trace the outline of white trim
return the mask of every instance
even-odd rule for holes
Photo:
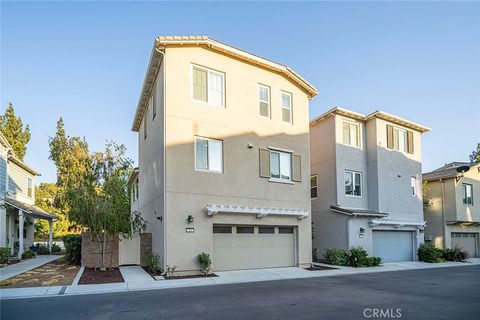
[[[222,71],[209,68],[192,62],[190,70],[190,96],[192,101],[196,103],[206,104],[207,105],[225,109],[226,107],[226,73]],[[193,72],[194,68],[198,68],[207,72],[207,101],[198,100],[194,98],[193,85]],[[209,102],[209,97],[208,93],[209,89],[208,85],[209,77],[209,73],[217,74],[222,76],[223,83],[222,86],[222,104],[220,105]]]
[[[282,122],[293,124],[293,94],[287,91],[281,90],[280,98],[281,112],[282,110],[281,118]],[[289,108],[284,107],[283,104],[283,96],[284,94],[289,96],[290,98],[290,104]],[[283,120],[283,109],[289,110],[290,112],[290,121],[287,121]]]
[[[372,227],[380,225],[392,225],[397,227],[401,227],[406,226],[406,227],[410,226],[419,227],[425,227],[427,222],[423,221],[424,222],[417,221],[397,220],[392,220],[383,218],[381,219],[370,219],[369,224]]]
[[[294,152],[294,151],[286,149],[270,146],[267,146],[268,149],[271,150],[283,152],[289,153],[293,154]]]
[[[292,182],[294,181],[282,179],[276,178],[269,178],[269,182],[280,183],[288,184],[292,184],[292,185],[296,183]]]
[[[351,195],[346,193],[345,190],[345,175],[344,178],[344,182],[343,187],[344,191],[344,195],[348,197],[362,198],[363,196],[363,174],[362,172],[346,169],[344,171],[344,175],[348,172],[353,173],[352,177],[353,181],[352,180],[353,186],[352,194]],[[355,173],[361,174],[360,175],[360,195],[356,195],[354,194],[355,180]]]
[[[258,109],[258,113],[260,117],[271,119],[271,87],[260,83],[258,83],[257,86],[257,91]],[[260,111],[260,104],[261,102],[265,103],[266,101],[268,104],[268,115],[266,116],[262,115]],[[268,95],[268,101],[262,100],[260,98],[260,88],[262,88],[267,89]]]
[[[220,139],[209,138],[201,136],[195,136],[194,139],[194,170],[200,172],[216,173],[223,174],[225,169],[224,166],[224,141]],[[209,141],[213,140],[214,141],[220,141],[222,145],[221,156],[221,165],[222,169],[219,171],[220,170],[201,169],[197,168],[196,163],[197,158],[196,153],[196,147],[197,139],[201,139]],[[208,165],[208,155],[207,157],[207,167]],[[208,147],[207,145],[207,155],[208,153]]]
[[[341,121],[342,121],[342,125],[341,129],[342,133],[341,143],[346,146],[352,147],[358,149],[362,149],[363,146],[362,141],[363,137],[362,132],[362,123],[358,122],[348,119],[342,118]],[[344,143],[344,136],[343,125],[344,123],[348,123],[348,124],[357,126],[358,130],[358,145],[348,144]],[[349,138],[351,141],[351,136],[350,127],[349,128]]]
[[[251,214],[255,214],[259,218],[269,215],[284,216],[297,216],[299,220],[306,218],[310,215],[308,210],[281,208],[257,207],[238,206],[230,205],[221,205],[215,204],[213,205],[207,205],[206,207],[208,216],[212,216],[218,213],[230,213]]]

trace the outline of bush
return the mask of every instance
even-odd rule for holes
[[[65,247],[65,256],[66,260],[73,264],[75,264],[79,265],[81,262],[81,244],[82,242],[81,235],[73,234],[69,235],[66,235],[63,239],[63,240]]]
[[[51,252],[54,253],[60,252],[61,251],[61,247],[58,244],[54,243],[53,243],[51,248]]]
[[[166,269],[165,273],[167,277],[173,277],[174,275],[174,273],[177,268],[177,266],[175,265],[171,266],[167,265],[166,268]]]
[[[372,267],[379,266],[381,263],[381,258],[379,257],[366,257],[365,260],[365,266],[368,267]]]
[[[160,257],[161,256],[150,253],[148,254],[146,254],[143,258],[143,263],[145,267],[149,272],[153,274],[157,274],[158,270],[158,265],[160,261]]]
[[[201,273],[205,276],[206,276],[210,273],[211,269],[212,262],[208,253],[202,252],[202,253],[198,255],[198,260],[200,264],[201,268]]]
[[[360,267],[365,266],[365,259],[367,258],[368,254],[365,249],[364,249],[360,246],[348,250],[347,253],[346,251],[348,265],[352,267]]]
[[[419,260],[424,262],[431,263],[435,263],[442,262],[443,258],[443,250],[440,249],[431,244],[427,243],[424,243],[419,247],[418,252],[418,256]]]
[[[37,250],[36,251],[37,255],[48,255],[50,254],[50,250],[49,249],[46,245],[42,244],[38,244],[37,246]]]
[[[312,260],[314,261],[318,261],[317,249],[315,248],[313,248],[312,251]]]
[[[324,256],[328,264],[343,266],[347,266],[347,259],[346,250],[342,249],[330,248],[329,249],[325,249],[325,251]]]
[[[8,247],[0,247],[0,264],[7,264],[9,261],[11,254],[11,249]]]
[[[448,249],[443,250],[443,258],[448,261],[464,262],[468,259],[469,253],[456,246],[452,249],[446,248]]]
[[[29,250],[28,250],[24,252],[23,252],[21,256],[22,259],[29,259],[35,257],[35,253],[33,251]]]

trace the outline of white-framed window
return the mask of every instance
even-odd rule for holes
[[[135,197],[138,201],[139,189],[139,179],[138,176],[135,182]]]
[[[282,91],[281,95],[282,109],[282,121],[287,122],[291,123],[292,121],[292,94],[287,92]]]
[[[274,179],[286,181],[291,181],[292,161],[291,162],[292,157],[291,153],[274,150],[270,150],[270,162],[271,178]]]
[[[144,135],[144,139],[146,139],[148,134],[148,120],[149,106],[148,104],[143,117]]]
[[[470,184],[462,184],[463,190],[463,203],[471,205],[473,205],[473,186]]]
[[[343,121],[343,144],[359,148],[360,146],[360,125],[357,123],[352,122],[348,121]]]
[[[407,131],[403,129],[395,127],[393,127],[393,149],[399,151],[403,152],[407,152]]]
[[[417,181],[416,177],[413,177],[412,175],[411,180],[411,190],[412,196],[416,196],[417,194]]]
[[[270,87],[263,85],[258,85],[258,89],[259,107],[259,112],[260,116],[266,117],[270,118]]]
[[[362,196],[362,174],[359,172],[345,170],[344,176],[345,190],[345,194],[351,196],[358,196],[358,197]]]
[[[33,197],[33,179],[30,177],[28,177],[27,180],[27,186],[28,184],[27,192],[27,196],[31,198]]]
[[[209,69],[195,65],[192,65],[192,95],[194,100],[200,101],[220,107],[224,107],[225,95],[225,74],[220,72]]]
[[[311,199],[313,199],[317,198],[318,192],[317,175],[312,175],[310,178],[310,185],[311,195]]]
[[[156,116],[157,110],[157,98],[156,93],[157,95],[156,88],[156,83],[155,83],[152,90],[152,122],[153,122]]]
[[[195,137],[195,166],[196,170],[203,171],[223,172],[223,141],[221,140],[207,138],[201,137]]]

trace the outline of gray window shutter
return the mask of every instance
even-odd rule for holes
[[[300,182],[301,180],[301,156],[297,155],[292,155],[292,181],[295,181]]]
[[[389,125],[387,125],[387,147],[391,149],[395,148],[394,147],[393,129],[393,126]]]
[[[414,145],[413,132],[411,131],[407,131],[407,152],[411,154],[415,153],[414,152]]]
[[[260,149],[259,152],[259,163],[260,173],[260,177],[269,178],[270,178],[270,151],[266,149]]]

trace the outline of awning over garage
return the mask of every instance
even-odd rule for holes
[[[255,207],[229,205],[215,204],[213,205],[207,205],[206,208],[208,215],[212,216],[218,213],[231,213],[250,214],[254,214],[260,218],[268,215],[285,216],[295,216],[299,219],[307,218],[309,214],[308,210],[293,209],[285,208],[277,208]]]

